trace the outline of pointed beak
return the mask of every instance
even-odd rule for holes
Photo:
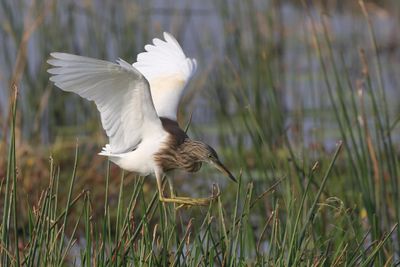
[[[214,161],[210,161],[211,164],[217,169],[227,176],[233,181],[236,183],[237,183],[237,181],[236,179],[228,169],[218,160]]]

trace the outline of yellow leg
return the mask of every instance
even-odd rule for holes
[[[175,197],[173,193],[171,188],[171,196],[170,198],[164,197],[163,193],[162,182],[162,175],[158,174],[156,174],[157,186],[158,186],[159,196],[160,201],[168,203],[174,203],[178,204],[182,206],[188,205],[189,206],[205,206],[209,205],[209,203],[217,198],[220,194],[219,189],[216,187],[213,188],[213,195],[207,198],[201,198],[179,197]]]

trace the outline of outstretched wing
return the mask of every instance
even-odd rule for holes
[[[186,85],[196,69],[196,59],[191,59],[186,57],[181,47],[175,38],[170,34],[165,32],[164,37],[165,41],[157,38],[153,39],[153,45],[149,44],[145,46],[146,52],[140,53],[137,57],[137,61],[132,65],[143,74],[149,82],[152,96],[155,108],[159,117],[166,117],[173,120],[177,118],[178,105],[183,94]]]
[[[113,154],[123,153],[135,149],[145,135],[154,131],[162,129],[161,122],[155,110],[149,89],[149,85],[143,75],[128,63],[122,60],[118,60],[117,64],[106,61],[100,60],[64,53],[51,53],[52,59],[48,60],[48,64],[55,66],[47,71],[52,75],[50,80],[54,82],[56,86],[65,91],[73,92],[89,100],[94,101],[101,115],[101,121],[109,139],[109,146],[107,146],[107,152]]]

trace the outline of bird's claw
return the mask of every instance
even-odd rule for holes
[[[219,197],[221,193],[219,188],[217,184],[214,183],[212,189],[212,194],[211,198],[214,199],[218,198]]]

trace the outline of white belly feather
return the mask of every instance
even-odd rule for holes
[[[135,150],[130,152],[119,154],[114,154],[103,151],[98,155],[108,156],[110,160],[116,164],[123,169],[128,171],[137,173],[143,176],[149,175],[154,172],[157,167],[154,158],[154,154],[158,152],[164,145],[166,141],[168,133],[164,131],[161,133],[156,133],[151,136],[147,136],[139,145]]]

